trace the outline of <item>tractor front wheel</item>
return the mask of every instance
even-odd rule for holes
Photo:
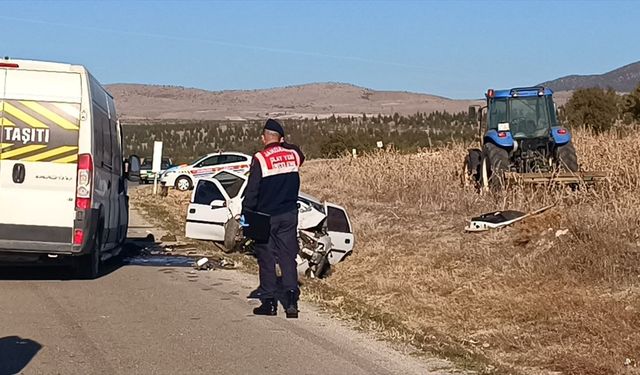
[[[480,180],[482,159],[482,151],[479,149],[469,149],[464,161],[462,171],[461,177],[461,181],[463,186],[467,186],[470,180],[476,185]]]

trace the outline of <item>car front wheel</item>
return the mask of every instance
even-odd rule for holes
[[[191,189],[192,185],[191,181],[188,177],[182,176],[176,180],[175,186],[177,190],[182,191],[186,191]]]

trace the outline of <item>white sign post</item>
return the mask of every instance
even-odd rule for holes
[[[163,145],[162,141],[155,141],[154,144],[152,160],[152,171],[154,174],[154,181],[153,194],[156,195],[157,193],[157,185],[159,173],[161,172],[162,149],[162,145]]]

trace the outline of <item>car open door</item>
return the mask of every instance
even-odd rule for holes
[[[352,232],[352,227],[345,209],[339,206],[329,203],[325,203],[325,210],[327,217],[326,221],[327,227],[327,232],[331,239],[332,245],[332,249],[329,255],[329,260],[330,264],[335,264],[339,262],[353,250],[354,242],[354,236]]]
[[[187,215],[185,233],[186,237],[196,239],[219,241],[224,241],[224,225],[231,217],[231,213],[227,205],[230,198],[218,180],[210,178],[198,179],[192,194],[191,200],[188,208]]]
[[[228,170],[224,170],[216,173],[210,178],[217,180],[229,199],[227,199],[227,205],[232,216],[240,215],[242,207],[242,202],[244,195],[244,191],[246,187],[248,178],[247,176],[237,172]]]
[[[218,241],[224,241],[225,231],[224,226],[227,221],[235,215],[240,214],[241,206],[241,199],[235,199],[242,194],[246,185],[247,176],[231,171],[221,171],[212,176],[196,180],[196,186],[193,192],[187,214],[185,235],[189,238]]]

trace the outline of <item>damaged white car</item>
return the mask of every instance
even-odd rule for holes
[[[354,242],[354,237],[348,216],[344,208],[327,202],[323,202],[300,192],[298,199],[298,238],[300,250],[297,259],[299,274],[308,276],[321,278],[327,275],[333,265],[343,260],[352,253]],[[241,212],[245,189],[248,177],[232,171],[221,171],[210,177],[199,179],[192,194],[186,218],[186,236],[193,239],[210,240],[223,243],[226,251],[232,251],[242,244],[243,238],[237,219]]]

